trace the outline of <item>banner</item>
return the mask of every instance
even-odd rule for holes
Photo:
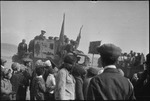
[[[76,40],[77,44],[75,45],[75,49],[77,49],[79,45],[81,37],[81,32],[83,25],[82,25],[80,29],[79,33]]]
[[[97,47],[101,45],[101,41],[92,41],[91,43],[90,41],[89,52],[88,53],[94,54],[98,54],[97,49]]]
[[[54,58],[54,51],[55,49],[54,40],[50,40],[46,39],[47,40],[35,40],[34,45],[34,57],[37,58],[48,58],[49,57]]]

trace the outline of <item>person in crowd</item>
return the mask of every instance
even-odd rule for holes
[[[84,80],[83,86],[84,100],[87,100],[87,93],[89,86],[89,85],[91,78],[97,75],[98,75],[98,73],[97,69],[96,69],[92,67],[90,67],[87,71],[86,78]]]
[[[30,100],[35,100],[35,86],[37,74],[36,72],[36,68],[41,67],[43,67],[43,61],[41,60],[37,60],[35,63],[35,69],[33,71],[31,80],[31,84],[29,90],[30,88]]]
[[[123,76],[124,76],[124,73],[122,69],[120,68],[118,68],[119,73]]]
[[[98,74],[101,74],[104,70],[102,66],[101,58],[102,57],[98,58],[97,64],[99,65],[97,67],[93,67],[98,71]]]
[[[1,78],[2,76],[3,72],[2,74],[4,67],[5,69],[5,65],[7,61],[5,59],[1,58]]]
[[[20,81],[19,83],[20,79],[19,79],[21,74],[20,70],[20,66],[21,66],[19,63],[15,62],[11,65],[12,70],[13,70],[11,79],[10,79],[12,86],[12,91],[16,92],[15,93],[13,97],[13,100],[16,100],[16,98],[18,95],[17,96],[18,92],[17,94]]]
[[[97,48],[97,50],[101,56],[102,65],[104,69],[103,73],[92,78],[90,82],[87,96],[87,100],[134,100],[135,98],[134,94],[133,85],[131,85],[131,82],[126,78],[119,74],[118,70],[116,68],[115,63],[117,62],[118,58],[121,54],[121,49],[113,44],[104,44]]]
[[[52,68],[52,64],[51,64],[50,60],[46,60],[48,61],[45,61],[43,65],[44,65],[44,72],[43,77],[46,83],[47,78],[49,74],[49,69]]]
[[[27,46],[25,38],[24,40],[23,38],[21,43],[19,43],[18,48],[18,54],[21,59],[23,56],[27,51]]]
[[[46,85],[47,93],[46,100],[50,100],[48,99],[52,100],[55,100],[54,95],[54,90],[56,85],[56,81],[54,76],[54,72],[53,68],[49,68],[49,72],[48,70],[49,74],[46,80]]]
[[[22,64],[20,64],[20,73],[19,73],[17,78],[15,79],[18,79],[18,83],[19,83],[17,92],[16,96],[16,100],[26,100],[27,87],[29,86],[29,73],[26,71],[27,67]]]
[[[43,40],[47,38],[43,35],[47,32],[43,30],[41,30],[41,34],[35,37],[34,39],[37,40]]]
[[[34,82],[34,90],[33,88],[35,95],[35,100],[45,100],[45,95],[46,89],[45,82],[43,78],[44,68],[43,66],[40,66],[36,68],[36,73],[37,75]]]
[[[12,91],[12,85],[10,81],[11,75],[11,69],[5,68],[4,68],[1,75],[2,76],[1,79],[1,99],[2,101],[5,100],[12,100],[12,95],[16,93]]]
[[[134,66],[136,66],[140,65],[141,60],[141,56],[140,53],[137,53],[137,57],[136,55],[135,60]]]
[[[86,71],[84,68],[76,63],[75,67],[73,69],[72,73],[74,77],[76,82],[75,87],[75,92],[76,94],[75,93],[76,96],[75,100],[84,100],[83,87],[83,82],[85,77]]]
[[[137,100],[148,99],[150,98],[150,92],[149,94],[150,88],[150,56],[149,52],[146,56],[146,62],[144,62],[145,67],[146,67],[144,71],[140,72],[134,74],[132,79],[131,82],[132,82],[135,89],[134,88],[135,92],[135,95],[137,99]]]
[[[6,68],[4,67],[7,61],[8,60],[6,60],[2,58],[1,59],[1,69]]]
[[[18,72],[20,71],[20,66],[19,68],[20,64],[16,62],[15,62],[13,63],[12,63],[11,67],[12,71],[12,75],[13,75]]]
[[[32,66],[32,59],[28,58],[30,57],[26,57],[21,60],[23,60],[23,64],[25,67],[25,71],[23,73],[26,80],[27,84],[25,87],[26,92],[28,92],[30,90],[31,84],[32,75],[33,71]],[[30,93],[31,93],[31,92],[30,91]],[[26,95],[25,94],[25,96],[26,96]]]
[[[98,59],[97,63],[99,68],[103,67],[102,66],[101,61],[101,57],[99,58]]]
[[[54,93],[55,91],[55,100],[75,100],[75,80],[71,73],[72,70],[75,64],[76,60],[75,56],[74,55],[70,53],[71,54],[66,55],[64,59],[64,62],[60,68],[60,70],[58,72],[56,79],[56,85]]]
[[[29,43],[28,48],[28,52],[31,52],[33,55],[34,51],[34,39],[32,39]]]
[[[49,40],[53,40],[53,36],[49,36],[48,38]]]

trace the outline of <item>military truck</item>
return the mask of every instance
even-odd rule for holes
[[[27,58],[33,59],[32,60],[33,67],[32,65],[33,70],[35,67],[35,62],[40,59],[43,61],[50,60],[53,66],[55,66],[59,68],[59,67],[61,64],[63,60],[61,58],[57,53],[58,39],[56,39],[51,37],[48,39],[41,40],[37,39],[34,39],[30,41],[28,47],[29,45],[28,52],[21,58],[17,55],[19,54],[15,54],[12,58],[13,62],[23,63],[22,59]],[[78,60],[79,65],[83,65],[81,66],[86,67],[89,65],[90,59],[90,58],[81,51],[79,50],[75,50],[74,52],[78,58],[80,58],[79,62]]]

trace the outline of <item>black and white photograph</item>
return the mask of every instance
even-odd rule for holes
[[[140,1],[136,1],[131,1],[0,1],[1,10],[1,87],[1,95],[0,93],[1,100],[76,100],[145,100],[150,99],[150,76],[149,43],[149,0]]]

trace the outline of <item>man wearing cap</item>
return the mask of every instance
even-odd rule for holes
[[[33,71],[32,75],[29,89],[30,91],[30,100],[36,100],[34,99],[35,95],[34,96],[35,93],[35,82],[37,74],[36,72],[36,68],[41,67],[43,67],[43,61],[41,60],[37,60],[35,63],[35,69]]]
[[[47,32],[43,30],[41,30],[41,34],[40,35],[35,37],[34,39],[37,40],[43,40],[47,38],[43,35]]]
[[[87,100],[133,100],[135,99],[134,95],[133,86],[132,86],[130,81],[126,78],[122,76],[116,68],[115,63],[116,63],[118,58],[121,54],[121,49],[118,47],[112,44],[104,44],[96,49],[100,53],[101,57],[102,65],[104,69],[103,73],[96,76],[91,79],[89,86]]]
[[[25,53],[26,51],[27,53],[27,44],[25,42],[27,41],[24,39],[23,38],[21,43],[19,43],[18,48],[18,54],[22,59],[22,57]]]
[[[145,65],[145,70],[141,72],[135,73],[133,76],[132,80],[131,80],[135,89],[134,88],[136,99],[137,97],[137,100],[149,99],[150,97],[150,92],[149,94],[150,88],[150,54],[147,54],[146,57],[146,63],[145,61],[143,65]]]
[[[26,93],[26,92],[31,89],[28,87],[31,87],[31,80],[33,71],[32,68],[32,59],[31,59],[27,57],[25,58],[23,58],[24,72],[23,73],[25,80],[26,84],[25,85],[24,92],[25,90],[24,94],[25,94],[24,96],[26,97]]]
[[[15,99],[18,98],[18,90],[20,82],[22,76],[20,75],[22,75],[20,71],[20,66],[22,66],[18,63],[14,62],[11,66],[12,71],[13,70],[11,79],[10,79],[12,86],[12,91],[16,92],[15,93],[13,97],[13,100],[17,100]]]
[[[98,73],[99,71],[95,68],[91,67],[88,69],[87,70],[86,78],[84,79],[83,88],[84,96],[84,100],[87,100],[87,93],[89,86],[90,81],[92,78],[93,77],[99,74]]]
[[[61,65],[63,66],[61,66],[59,71],[58,72],[57,77],[56,75],[56,80],[55,95],[55,100],[75,100],[75,80],[71,72],[74,67],[76,60],[75,61],[75,56],[73,54],[69,54],[65,56],[64,60],[64,64]]]

